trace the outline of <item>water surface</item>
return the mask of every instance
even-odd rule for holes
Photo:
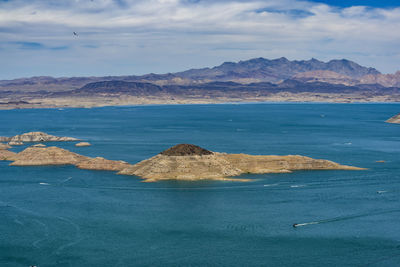
[[[400,111],[400,104],[228,104],[223,105],[189,105],[114,107],[87,109],[53,109],[0,111],[0,136],[11,136],[30,131],[43,131],[54,135],[76,137],[90,142],[94,146],[77,148],[73,143],[60,143],[54,144],[88,156],[97,156],[136,163],[178,143],[193,143],[215,152],[288,155],[297,154],[333,160],[340,163],[370,168],[366,171],[303,171],[287,174],[245,175],[255,181],[248,183],[224,182],[219,181],[142,183],[138,177],[116,175],[111,172],[80,170],[70,166],[10,167],[8,162],[0,162],[0,266],[205,266],[397,266],[400,261],[400,134],[400,126],[383,122]],[[303,227],[293,228],[292,223],[306,223]],[[13,151],[20,151],[25,147],[16,147]]]

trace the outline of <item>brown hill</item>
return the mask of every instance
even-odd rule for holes
[[[312,71],[299,73],[293,76],[293,79],[299,80],[305,82],[321,82],[333,84],[341,84],[349,86],[354,85],[359,83],[359,79],[350,78],[352,77],[348,76],[331,71],[325,70],[315,70],[317,71]]]
[[[400,87],[400,71],[398,71],[394,74],[372,74],[366,75],[361,78],[359,82],[361,84],[379,84],[386,87]]]

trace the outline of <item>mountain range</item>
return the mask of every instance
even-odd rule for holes
[[[214,81],[231,81],[245,84],[259,82],[264,82],[279,83],[287,79],[295,79],[308,82],[318,81],[331,83],[348,85],[365,84],[380,84],[386,87],[400,86],[400,72],[393,74],[382,74],[376,69],[362,66],[352,61],[344,59],[338,60],[332,60],[328,62],[323,62],[316,59],[296,61],[298,60],[291,61],[283,57],[271,60],[263,58],[257,58],[244,61],[234,62],[226,62],[218,66],[210,68],[192,69],[182,72],[163,74],[150,74],[139,76],[132,75],[128,76],[79,77],[70,77],[56,78],[44,76],[39,77],[23,78],[11,80],[0,80],[0,90],[5,90],[38,91],[42,90],[51,91],[60,91],[76,89],[80,88],[88,83],[102,81],[125,81],[148,82],[160,85],[173,84],[184,85],[206,83]]]
[[[291,61],[283,57],[276,59],[257,58],[236,62],[226,62],[218,66],[209,68],[193,69],[175,73],[119,76],[87,77],[65,77],[57,78],[44,76],[0,81],[0,104],[14,103],[13,105],[30,103],[32,99],[39,102],[46,98],[48,103],[57,98],[59,100],[66,97],[109,97],[114,98],[126,95],[138,98],[149,98],[161,100],[180,98],[186,100],[196,98],[197,100],[212,99],[230,99],[258,101],[267,100],[273,95],[286,93],[295,94],[306,93],[310,96],[315,97],[320,93],[327,94],[353,94],[345,99],[371,100],[367,98],[380,96],[377,101],[397,101],[400,85],[400,71],[393,74],[383,74],[371,67],[365,67],[347,59],[335,60],[324,62],[316,59]],[[296,99],[296,95],[289,98]]]

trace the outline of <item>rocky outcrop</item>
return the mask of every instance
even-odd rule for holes
[[[70,93],[78,95],[91,95],[100,93],[109,95],[125,93],[123,94],[133,94],[137,96],[149,95],[153,95],[162,92],[163,88],[157,85],[150,83],[137,82],[117,81],[103,81],[99,82],[89,83],[79,89],[74,90]]]
[[[9,142],[50,142],[69,141],[78,141],[78,139],[70,137],[59,137],[47,134],[48,133],[40,132],[30,132],[8,138],[6,137],[2,137],[3,141],[5,138]]]
[[[0,144],[0,150],[5,150],[11,148],[11,146],[7,144],[1,143]]]
[[[89,159],[90,158],[69,151],[61,148],[55,147],[43,147],[45,148],[37,147],[28,147],[14,157],[14,162],[9,165],[16,166],[29,166],[52,165],[75,165],[81,162]]]
[[[297,170],[363,170],[360,168],[343,165],[327,160],[314,159],[302,156],[257,156],[242,154],[230,154],[207,151],[212,154],[198,154],[194,153],[190,154],[180,155],[182,150],[187,151],[192,148],[196,147],[196,151],[203,151],[195,146],[191,145],[178,145],[167,150],[147,160],[142,161],[119,172],[119,174],[132,175],[138,176],[149,181],[170,180],[168,179],[183,180],[224,180],[247,181],[246,179],[235,179],[230,177],[237,176],[247,173],[261,174],[262,173],[285,173]]]
[[[258,155],[236,154],[220,154],[220,157],[224,158],[233,165],[240,169],[244,173],[271,173],[290,172],[298,170],[361,170],[360,168],[343,165],[327,160],[315,159],[309,157],[297,155],[278,156],[270,155]]]
[[[0,160],[9,161],[13,161],[15,159],[16,153],[6,150],[0,150]]]
[[[223,180],[250,181],[246,179],[240,179],[228,178],[230,177],[237,176],[243,173],[240,169],[236,167],[223,157],[220,157],[218,153],[214,153],[210,155],[167,156],[160,154],[147,160],[142,161],[119,172],[119,174],[132,175],[139,176],[149,182],[161,180],[204,180]]]
[[[7,160],[14,161],[9,165],[16,166],[31,166],[54,165],[74,165],[81,169],[96,170],[120,171],[132,165],[122,161],[114,161],[105,159],[100,157],[92,158],[88,157],[57,147],[39,147],[31,146],[17,154],[8,154],[4,153],[4,159],[7,155]]]
[[[29,132],[19,135],[18,135],[11,137],[0,137],[0,142],[8,142],[8,145],[15,146],[24,144],[24,142],[50,142],[71,141],[79,141],[78,139],[70,137],[59,137],[47,134],[48,133],[40,132]]]
[[[170,156],[191,156],[198,155],[196,156],[206,155],[210,155],[214,153],[195,145],[189,144],[178,144],[160,153],[161,155]]]
[[[24,145],[24,143],[20,141],[12,141],[8,142],[8,145],[13,146],[17,146]]]
[[[87,142],[81,142],[74,145],[77,147],[86,147],[91,146],[91,144]]]
[[[386,122],[391,123],[395,123],[400,124],[400,114],[396,115],[387,120]]]
[[[37,144],[33,145],[33,147],[46,147],[46,145],[42,144]]]
[[[352,78],[348,76],[337,73],[332,71],[326,70],[318,70],[316,71],[302,72],[297,74],[292,77],[293,79],[302,81],[303,82],[323,82],[333,84],[341,84],[349,86],[354,85],[359,83],[359,80]]]
[[[79,162],[76,166],[81,169],[95,170],[116,171],[122,171],[122,170],[131,166],[130,164],[124,161],[118,161],[108,160],[101,157],[95,157],[97,158],[92,158]]]
[[[400,71],[395,72],[397,73],[391,74],[369,74],[364,76],[360,79],[359,83],[364,84],[379,84],[385,87],[400,87]]]
[[[373,73],[367,74],[361,77],[357,77],[344,75],[333,71],[325,70],[316,70],[314,71],[301,72],[296,74],[291,78],[304,82],[323,82],[333,84],[342,84],[347,86],[364,85],[371,85],[377,90],[381,89],[377,85],[388,88],[393,87],[400,87],[400,70],[393,74],[387,74]]]

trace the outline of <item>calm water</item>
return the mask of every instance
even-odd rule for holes
[[[134,163],[152,156],[176,143],[193,143],[214,151],[256,154],[299,154],[369,168],[365,171],[306,171],[289,174],[245,175],[255,181],[250,183],[218,182],[175,182],[143,183],[136,177],[115,175],[111,172],[79,170],[71,166],[53,167],[10,167],[8,162],[0,162],[0,266],[238,266],[400,266],[400,125],[387,124],[383,121],[400,111],[399,104],[248,104],[244,105],[205,105],[113,107],[90,109],[0,111],[0,136],[10,136],[29,131],[43,131],[54,135],[77,137],[93,143],[91,147],[77,148],[71,143],[58,143],[57,145],[88,156],[97,156]],[[315,223],[293,229],[292,223]]]

